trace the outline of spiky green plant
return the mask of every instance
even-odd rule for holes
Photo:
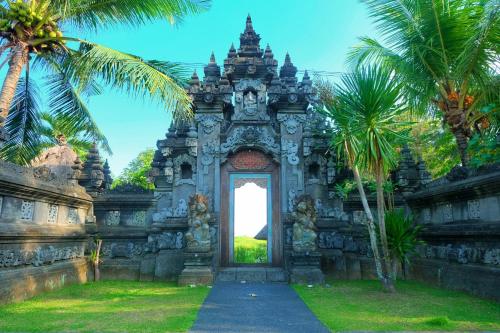
[[[385,216],[386,231],[387,235],[389,251],[391,252],[393,263],[393,272],[394,276],[397,276],[397,264],[400,264],[403,269],[403,275],[405,270],[405,264],[409,263],[409,259],[414,252],[417,246],[424,243],[418,237],[421,230],[422,226],[414,224],[413,216],[405,214],[404,210],[400,208],[390,210],[386,211]]]

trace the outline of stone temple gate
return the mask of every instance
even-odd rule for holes
[[[102,279],[177,280],[182,283],[212,283],[215,277],[221,280],[258,280],[304,282],[322,282],[324,273],[342,279],[376,279],[365,223],[366,217],[356,190],[346,196],[337,186],[352,178],[350,172],[338,164],[330,149],[325,120],[311,109],[317,98],[310,78],[306,72],[297,77],[298,72],[288,54],[280,67],[269,46],[262,48],[249,16],[238,49],[232,45],[223,64],[218,65],[213,54],[201,80],[195,72],[186,88],[193,99],[195,108],[193,121],[172,123],[164,139],[158,140],[151,173],[156,189],[147,190],[131,185],[123,185],[112,189],[109,165],[103,162],[96,147],[91,148],[83,164],[64,142],[44,152],[37,164],[32,167],[23,167],[0,160],[0,303],[29,296],[71,282],[83,282],[93,277],[93,271],[86,258],[95,247],[94,237],[102,240]],[[416,222],[424,227],[421,236],[426,243],[418,246],[416,254],[405,271],[406,277],[499,299],[500,293],[494,282],[500,278],[500,167],[496,165],[476,170],[454,170],[444,177],[431,181],[423,162],[414,160],[408,148],[403,148],[398,168],[390,177],[395,186],[394,204],[412,212]],[[267,239],[267,264],[257,268],[237,266],[234,256],[234,223],[235,191],[249,182],[266,191],[267,225],[257,234]],[[370,207],[375,208],[375,194],[367,188]]]
[[[272,187],[272,266],[282,266],[286,260],[285,245],[290,237],[290,230],[286,227],[287,216],[294,208],[294,197],[306,193],[311,194],[324,212],[342,217],[341,207],[322,205],[328,198],[328,189],[335,181],[334,161],[327,153],[328,140],[321,132],[324,120],[308,108],[316,97],[311,80],[306,71],[301,79],[297,79],[297,70],[288,54],[280,68],[269,45],[263,50],[260,45],[260,36],[254,30],[249,16],[244,31],[240,36],[240,46],[237,51],[232,45],[222,66],[218,65],[213,54],[208,65],[204,67],[204,79],[200,80],[196,72],[192,76],[188,90],[195,103],[195,117],[193,122],[172,124],[165,139],[158,141],[153,164],[158,208],[152,219],[155,224],[167,223],[173,217],[185,215],[187,199],[196,192],[207,195],[210,201],[209,206],[215,217],[211,224],[212,233],[215,237],[215,265],[231,266],[229,237],[230,199],[230,174],[269,174]]]

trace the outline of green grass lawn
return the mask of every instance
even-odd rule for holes
[[[239,236],[234,238],[234,257],[236,263],[247,263],[251,264],[260,263],[267,263],[267,240],[257,240],[253,238],[244,236]]]
[[[56,291],[45,293],[31,299],[19,303],[0,306],[0,332],[183,332],[188,330],[195,321],[198,310],[210,289],[206,287],[177,287],[174,283],[154,282],[116,281],[104,281],[102,282],[68,286]]]
[[[315,286],[311,288],[301,285],[293,286],[299,295],[322,322],[333,331],[368,330],[454,330],[458,331],[469,330],[500,330],[500,304],[493,301],[489,301],[470,296],[464,293],[434,288],[415,282],[402,281],[397,284],[397,294],[384,294],[378,281],[331,281],[330,287],[323,287]]]

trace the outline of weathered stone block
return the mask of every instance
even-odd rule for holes
[[[157,255],[154,275],[156,280],[175,280],[182,271],[184,267],[183,251],[179,250],[161,250]]]

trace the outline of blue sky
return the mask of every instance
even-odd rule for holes
[[[187,18],[182,24],[172,27],[166,22],[158,22],[138,28],[123,27],[102,31],[97,35],[83,36],[92,41],[146,58],[191,63],[207,63],[211,52],[214,51],[218,64],[222,63],[232,42],[239,47],[239,35],[244,29],[247,14],[251,14],[255,31],[260,34],[262,47],[269,43],[280,66],[283,62],[286,52],[290,53],[292,61],[299,69],[320,70],[340,72],[346,71],[345,60],[348,49],[357,42],[357,36],[371,35],[373,28],[362,4],[355,0],[256,0],[252,1],[240,0],[214,0],[211,9],[205,13]],[[168,112],[153,102],[139,98],[128,97],[123,93],[109,90],[99,96],[92,97],[88,104],[97,122],[109,140],[113,152],[113,156],[107,156],[114,175],[118,175],[125,166],[144,149],[156,146],[156,141],[164,136],[168,128],[171,118]]]

